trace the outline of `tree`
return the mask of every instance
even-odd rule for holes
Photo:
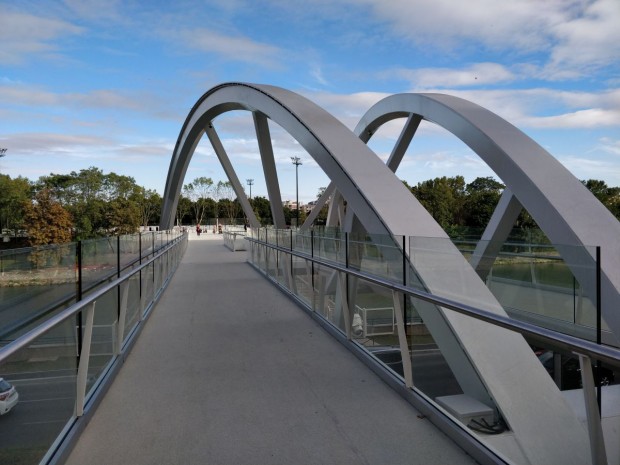
[[[269,200],[266,198],[261,196],[257,196],[252,199],[251,203],[255,214],[258,220],[264,225],[273,224],[271,209]]]
[[[180,194],[179,199],[177,205],[176,218],[176,222],[177,226],[179,226],[187,223],[191,223],[191,219],[186,218],[190,212],[192,207],[191,200],[184,196]]]
[[[24,206],[24,226],[28,233],[30,246],[35,246],[66,243],[72,241],[72,231],[73,225],[71,214],[57,201],[53,199],[49,190],[44,189],[36,193],[33,201],[27,202]]]
[[[183,186],[183,193],[192,203],[196,224],[202,224],[206,208],[206,201],[210,196],[213,190],[213,181],[211,178],[199,177],[190,183]]]
[[[222,216],[229,219],[229,224],[233,224],[235,220],[240,214],[241,208],[239,203],[236,199],[235,191],[232,185],[229,181],[219,181],[215,190],[218,201],[218,209]]]
[[[463,210],[464,208],[465,225],[474,228],[485,228],[489,221],[498,203],[505,186],[491,177],[478,177],[466,186],[466,194]]]
[[[442,177],[422,182],[411,188],[411,191],[420,202],[438,223],[445,229],[455,225],[459,225],[463,223],[463,206],[465,199],[465,182],[463,176],[457,176],[453,178]]]
[[[35,187],[36,191],[47,190],[52,198],[61,203],[72,215],[75,220],[75,235],[77,239],[83,239],[107,235],[120,231],[135,232],[136,226],[142,223],[141,205],[155,199],[144,200],[144,196],[153,197],[155,193],[146,191],[135,183],[132,177],[112,173],[106,174],[96,167],[91,167],[77,172],[73,171],[68,175],[51,174],[40,178]]]
[[[132,234],[136,233],[140,225],[140,213],[138,204],[128,199],[122,197],[118,197],[109,202],[106,209],[106,231],[117,235]]]
[[[586,181],[581,181],[584,185],[616,218],[620,219],[620,188],[616,187],[610,187],[603,181],[590,179]]]
[[[160,213],[162,202],[162,198],[156,191],[140,187],[135,195],[135,200],[139,209],[140,220],[140,224],[146,228],[151,221],[155,223],[159,222]]]
[[[27,201],[31,199],[32,184],[26,178],[20,177],[12,179],[7,175],[0,175],[0,230],[9,229],[16,230],[23,220],[24,206]]]

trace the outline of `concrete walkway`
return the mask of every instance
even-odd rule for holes
[[[69,465],[160,464],[256,465],[355,464],[470,464],[475,462],[378,378],[352,354],[323,330],[306,314],[246,263],[246,252],[232,252],[223,245],[222,236],[210,234],[190,242],[183,261],[116,379],[68,460]]]

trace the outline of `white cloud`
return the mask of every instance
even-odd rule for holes
[[[502,65],[494,63],[478,63],[465,68],[460,69],[450,68],[433,68],[403,69],[392,71],[388,71],[382,74],[396,75],[411,81],[411,86],[424,88],[435,87],[452,87],[475,86],[509,82],[516,79],[515,74]]]
[[[463,98],[479,105],[497,114],[518,127],[543,128],[575,128],[586,127],[591,128],[620,126],[620,90],[594,92],[560,91],[549,88],[531,88],[533,89],[479,90],[445,89],[437,89],[441,92]],[[424,91],[434,91],[428,89]]]
[[[11,147],[11,153],[19,155],[23,155],[43,153],[60,153],[69,155],[73,154],[84,156],[84,149],[87,147],[106,147],[112,145],[112,141],[104,137],[46,133],[21,133],[17,134],[3,136],[3,143]]]
[[[4,85],[0,82],[0,101],[6,104],[28,107],[36,107],[40,110],[44,107],[49,107],[79,109],[100,109],[126,111],[127,110],[144,113],[160,118],[165,117],[176,116],[175,112],[170,110],[162,110],[167,104],[159,96],[133,92],[125,92],[121,90],[99,89],[81,93],[61,93],[51,92],[36,86],[20,84],[14,85]]]
[[[454,54],[482,47],[487,50],[517,53],[514,62],[518,62],[518,56],[533,53],[543,52],[538,68],[538,76],[544,79],[555,80],[580,78],[587,72],[598,68],[617,65],[620,54],[620,2],[616,0],[526,0],[514,1],[478,0],[471,2],[456,2],[452,0],[363,0],[372,10],[376,18],[387,23],[392,32],[430,50],[440,50],[444,53]],[[345,3],[358,3],[351,0],[341,0]]]
[[[557,158],[578,179],[605,179],[608,185],[615,186],[620,185],[620,166],[615,162],[592,158],[586,158],[571,156]]]
[[[597,0],[586,4],[581,14],[567,21],[554,25],[552,30],[558,41],[557,46],[553,49],[550,62],[545,72],[551,78],[555,78],[557,73],[561,75],[563,70],[568,69],[578,73],[585,68],[592,67],[596,68],[618,63],[620,56],[620,2],[616,0]]]
[[[473,40],[492,49],[507,47],[516,47],[523,50],[536,50],[547,47],[549,39],[549,25],[561,23],[568,13],[580,0],[551,0],[543,2],[536,0],[523,0],[515,2],[499,2],[495,0],[478,0],[471,2],[456,2],[452,0],[364,0],[370,5],[377,16],[392,23],[398,32],[417,43],[433,44],[447,49],[459,44],[462,39]]]
[[[118,20],[122,20],[123,15],[119,10],[121,3],[119,0],[64,0],[65,5],[81,17],[91,20],[101,21]]]
[[[527,126],[539,128],[598,128],[610,126],[620,126],[620,111],[616,110],[606,110],[597,108],[582,110],[558,115],[541,117],[533,117],[525,118],[523,121]]]
[[[602,139],[598,142],[600,144],[598,148],[604,152],[619,156],[620,156],[620,139],[612,139],[607,137]]]
[[[208,29],[186,29],[179,32],[178,39],[182,43],[184,47],[189,47],[207,53],[214,53],[229,61],[237,61],[260,65],[270,68],[278,67],[278,57],[282,51],[278,47],[268,44],[255,41],[247,37],[239,35],[235,36],[222,34]]]
[[[34,55],[52,56],[58,49],[56,42],[66,36],[77,35],[83,32],[82,28],[61,20],[44,18],[25,13],[9,11],[6,7],[0,6],[0,51],[0,64],[10,65],[19,64],[25,61],[29,56]]]

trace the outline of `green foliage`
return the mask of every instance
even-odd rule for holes
[[[192,204],[191,200],[184,196],[180,194],[179,199],[177,204],[176,217],[176,221],[177,225],[180,225],[193,223],[190,213],[192,208]]]
[[[464,224],[471,228],[483,228],[487,225],[500,198],[505,186],[491,177],[479,177],[466,186],[465,193],[466,193],[465,200],[463,207],[464,219]]]
[[[604,181],[591,179],[582,182],[587,189],[604,205],[608,208],[615,217],[620,219],[620,187],[609,187]]]
[[[7,229],[16,231],[23,222],[24,206],[27,201],[31,199],[32,185],[26,178],[20,177],[12,179],[7,175],[0,174],[0,230]]]
[[[67,174],[52,174],[40,178],[34,187],[36,191],[46,191],[69,211],[75,220],[75,239],[79,240],[115,234],[127,234],[136,232],[140,224],[147,224],[161,208],[161,199],[157,193],[151,190],[147,190],[137,185],[132,177],[112,173],[106,174],[98,168],[92,167]]]
[[[132,195],[132,199],[139,210],[140,221],[139,224],[145,227],[151,224],[156,224],[160,222],[162,202],[161,196],[155,190],[148,190],[140,186],[137,191]]]
[[[211,178],[201,177],[196,178],[190,183],[183,186],[183,193],[191,202],[192,207],[196,224],[202,224],[205,216],[206,208],[206,202],[212,193],[214,188],[213,181]]]
[[[463,223],[463,208],[465,200],[465,182],[463,176],[457,176],[453,178],[441,177],[419,183],[409,189],[438,223],[445,229],[452,225]]]
[[[261,196],[257,196],[252,199],[251,202],[252,207],[255,214],[260,223],[263,225],[273,224],[273,222],[270,204],[268,199]]]

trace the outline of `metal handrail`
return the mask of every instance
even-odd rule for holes
[[[384,287],[394,291],[402,293],[500,327],[527,335],[538,342],[549,343],[561,349],[590,357],[591,359],[598,360],[620,368],[620,350],[612,347],[602,345],[525,322],[516,320],[481,309],[394,282],[361,271],[357,271],[337,263],[314,257],[308,254],[258,240],[247,235],[246,240],[280,251],[353,276]]]
[[[128,273],[103,286],[102,288],[88,295],[74,304],[50,318],[43,323],[6,345],[0,348],[0,364],[10,357],[72,316],[81,311],[85,307],[93,303],[103,295],[115,288],[151,264],[163,255],[185,237],[182,235],[174,239],[166,246],[160,249],[158,253]]]
[[[76,298],[75,293],[71,293],[44,308],[37,313],[15,323],[10,326],[4,328],[0,335],[0,341],[4,339],[8,336],[24,328],[29,326],[35,322],[54,312]],[[132,270],[135,265],[154,252],[150,251],[143,256],[133,259],[121,267],[120,270],[114,269],[105,275],[100,277],[99,281],[90,284],[81,290],[84,295],[120,272],[122,274],[128,270]],[[176,238],[165,245],[153,250],[156,252],[161,250],[174,242]],[[19,249],[10,249],[13,250],[19,250],[34,249],[31,247]],[[51,248],[55,246],[51,245],[46,247]]]

